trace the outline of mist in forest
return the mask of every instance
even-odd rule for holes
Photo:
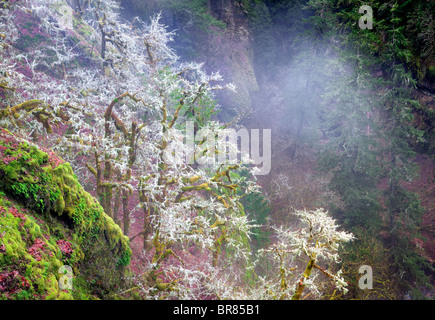
[[[99,298],[191,300],[415,299],[433,297],[434,221],[433,191],[434,153],[434,32],[432,16],[434,4],[424,1],[368,1],[368,7],[356,0],[162,0],[29,0],[0,2],[0,284],[0,299],[86,299]],[[172,312],[190,314],[193,309],[178,307]],[[250,157],[231,157],[238,148]]]

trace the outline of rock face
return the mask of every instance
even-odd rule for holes
[[[223,113],[232,116],[238,113],[243,113],[248,111],[252,105],[251,97],[258,89],[258,85],[253,65],[253,54],[252,41],[253,41],[248,19],[236,2],[232,1],[218,10],[215,14],[226,24],[226,29],[222,32],[209,33],[207,38],[200,47],[200,57],[204,57],[206,68],[210,71],[219,71],[222,75],[225,81],[233,83],[236,87],[236,93],[224,92],[219,95],[219,102],[224,106]]]
[[[110,297],[123,282],[122,278],[126,275],[131,255],[128,238],[123,235],[121,229],[104,212],[101,206],[80,185],[70,166],[49,150],[43,151],[23,140],[19,139],[4,129],[0,130],[0,299],[82,299]]]

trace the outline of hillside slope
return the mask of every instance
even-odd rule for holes
[[[79,184],[70,166],[50,151],[45,152],[14,136],[5,129],[1,129],[0,134],[0,299],[85,299],[113,297],[115,290],[120,287],[127,272],[131,254],[128,238],[123,235],[121,229],[104,212],[101,206]]]

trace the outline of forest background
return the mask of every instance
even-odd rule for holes
[[[320,289],[323,298],[352,299],[420,299],[433,298],[435,170],[433,141],[435,73],[434,59],[435,33],[433,18],[435,4],[429,1],[296,0],[292,1],[242,0],[146,1],[124,0],[104,8],[105,1],[66,1],[75,14],[71,23],[76,33],[67,35],[77,43],[71,50],[66,43],[55,43],[53,52],[44,51],[47,38],[59,39],[50,32],[28,32],[46,14],[38,1],[23,2],[24,11],[19,0],[2,2],[3,12],[15,11],[20,18],[13,21],[18,31],[2,32],[3,57],[15,57],[2,63],[2,111],[35,98],[40,87],[34,80],[37,73],[55,79],[66,79],[73,68],[87,69],[71,57],[74,49],[87,57],[86,64],[98,69],[116,85],[92,80],[91,76],[75,74],[76,78],[87,79],[80,90],[63,87],[48,93],[50,106],[69,107],[62,95],[78,95],[82,101],[71,109],[84,115],[75,125],[82,135],[75,135],[64,128],[62,144],[45,134],[35,138],[35,128],[20,125],[21,115],[14,115],[16,122],[0,112],[3,127],[52,149],[70,163],[82,187],[97,198],[105,212],[128,236],[133,253],[131,266],[135,274],[141,274],[141,280],[127,285],[122,291],[126,295],[139,291],[142,297],[169,297],[173,294],[186,298],[243,297],[252,282],[267,284],[269,290],[260,294],[252,288],[251,297],[294,297],[299,290],[310,286],[314,297]],[[152,119],[155,115],[142,112],[145,107],[162,103],[156,92],[168,99],[167,110],[157,116],[162,127],[149,127],[148,136],[174,128],[182,110],[186,119],[194,119],[200,128],[213,121],[255,129],[272,129],[272,170],[269,175],[256,177],[255,183],[261,192],[243,192],[255,187],[249,173],[236,171],[231,165],[209,177],[159,166],[159,147],[171,140],[161,136],[148,139],[147,150],[142,155],[135,145],[144,126],[130,121],[126,107],[116,105],[126,99],[139,119]],[[320,212],[317,208],[325,208],[343,229],[357,238],[340,248],[340,263],[317,269],[333,282],[309,283],[289,285],[290,279],[297,278],[281,259],[283,252],[274,247],[279,258],[262,260],[261,255],[285,238],[275,226],[294,230],[298,225],[296,212]],[[173,237],[183,243],[169,226],[163,227],[164,218],[153,220],[153,213],[189,210],[190,206],[209,208],[208,196],[230,209],[230,219],[218,210],[211,220],[198,221],[207,214],[197,212],[196,220],[167,220],[180,225],[187,224],[188,243],[195,242],[196,248],[174,245]],[[234,289],[238,293],[222,290],[223,282],[211,284],[206,290],[199,285],[238,255],[247,261],[245,250],[256,255],[260,261],[252,270],[242,263],[233,268],[256,271],[243,272]],[[136,42],[143,34],[130,34],[127,22],[111,26],[109,13],[122,7],[115,21],[133,21],[137,15],[146,22],[160,14],[146,29],[145,52],[118,40]],[[100,136],[106,138],[119,131],[119,137],[107,144],[96,147],[97,141],[86,137],[95,125],[87,116],[93,112],[85,103],[101,105]],[[153,76],[136,75],[125,91],[120,84],[132,65],[142,66],[140,59],[128,61],[120,68],[123,51],[147,58],[146,70]],[[360,265],[372,266],[375,290],[361,290],[358,286]],[[49,114],[35,112],[36,103],[15,110],[35,114],[39,132],[50,132]],[[91,152],[122,143],[131,148],[120,148],[118,154],[70,152],[81,143]],[[361,29],[358,22],[363,15],[358,11],[363,4],[373,8],[373,28]],[[146,173],[133,180],[137,158],[156,161]],[[180,275],[180,263],[196,264],[205,255],[211,264]],[[144,77],[153,79],[153,86],[146,99],[131,90],[140,87]],[[13,71],[34,79],[22,83],[29,86],[22,92],[14,86]],[[146,187],[155,177],[155,186],[165,186],[165,194],[150,196]],[[247,222],[240,219],[240,212],[253,222],[253,233],[244,232]],[[342,275],[349,290],[345,295],[336,292]],[[73,113],[61,114],[54,108],[55,121],[74,118]],[[232,87],[207,85],[220,81],[217,71]],[[107,89],[96,97],[88,86],[98,88],[103,83]],[[205,200],[192,203],[189,192],[196,193]],[[208,224],[210,233],[198,240],[197,235]],[[171,195],[176,206],[167,211],[166,201]],[[146,247],[153,249],[151,257],[139,253]],[[98,294],[103,296],[114,290],[111,284]],[[84,22],[91,10],[95,24]],[[176,179],[183,182],[168,195]],[[268,282],[267,275],[277,278],[275,286]],[[184,72],[193,74],[179,81],[178,77]],[[203,255],[196,251],[200,247],[210,251]],[[19,53],[26,54],[14,68]],[[15,37],[9,49],[9,34]],[[39,83],[54,83],[42,77]],[[164,173],[157,179],[152,172]],[[45,64],[40,52],[47,54]],[[203,63],[204,72],[195,63]],[[85,166],[82,158],[91,159]],[[162,63],[153,57],[162,56]],[[141,205],[133,206],[135,198]],[[189,251],[192,256],[182,256]]]

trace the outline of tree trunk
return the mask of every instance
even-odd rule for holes
[[[310,260],[298,285],[295,293],[292,298],[292,300],[300,300],[302,295],[302,293],[305,288],[304,280],[309,278],[311,274],[312,270],[314,266],[315,261],[314,259],[310,259]]]
[[[123,213],[124,233],[124,235],[128,236],[130,227],[130,219],[128,206],[129,202],[130,194],[129,196],[129,191],[124,189],[122,192]]]

